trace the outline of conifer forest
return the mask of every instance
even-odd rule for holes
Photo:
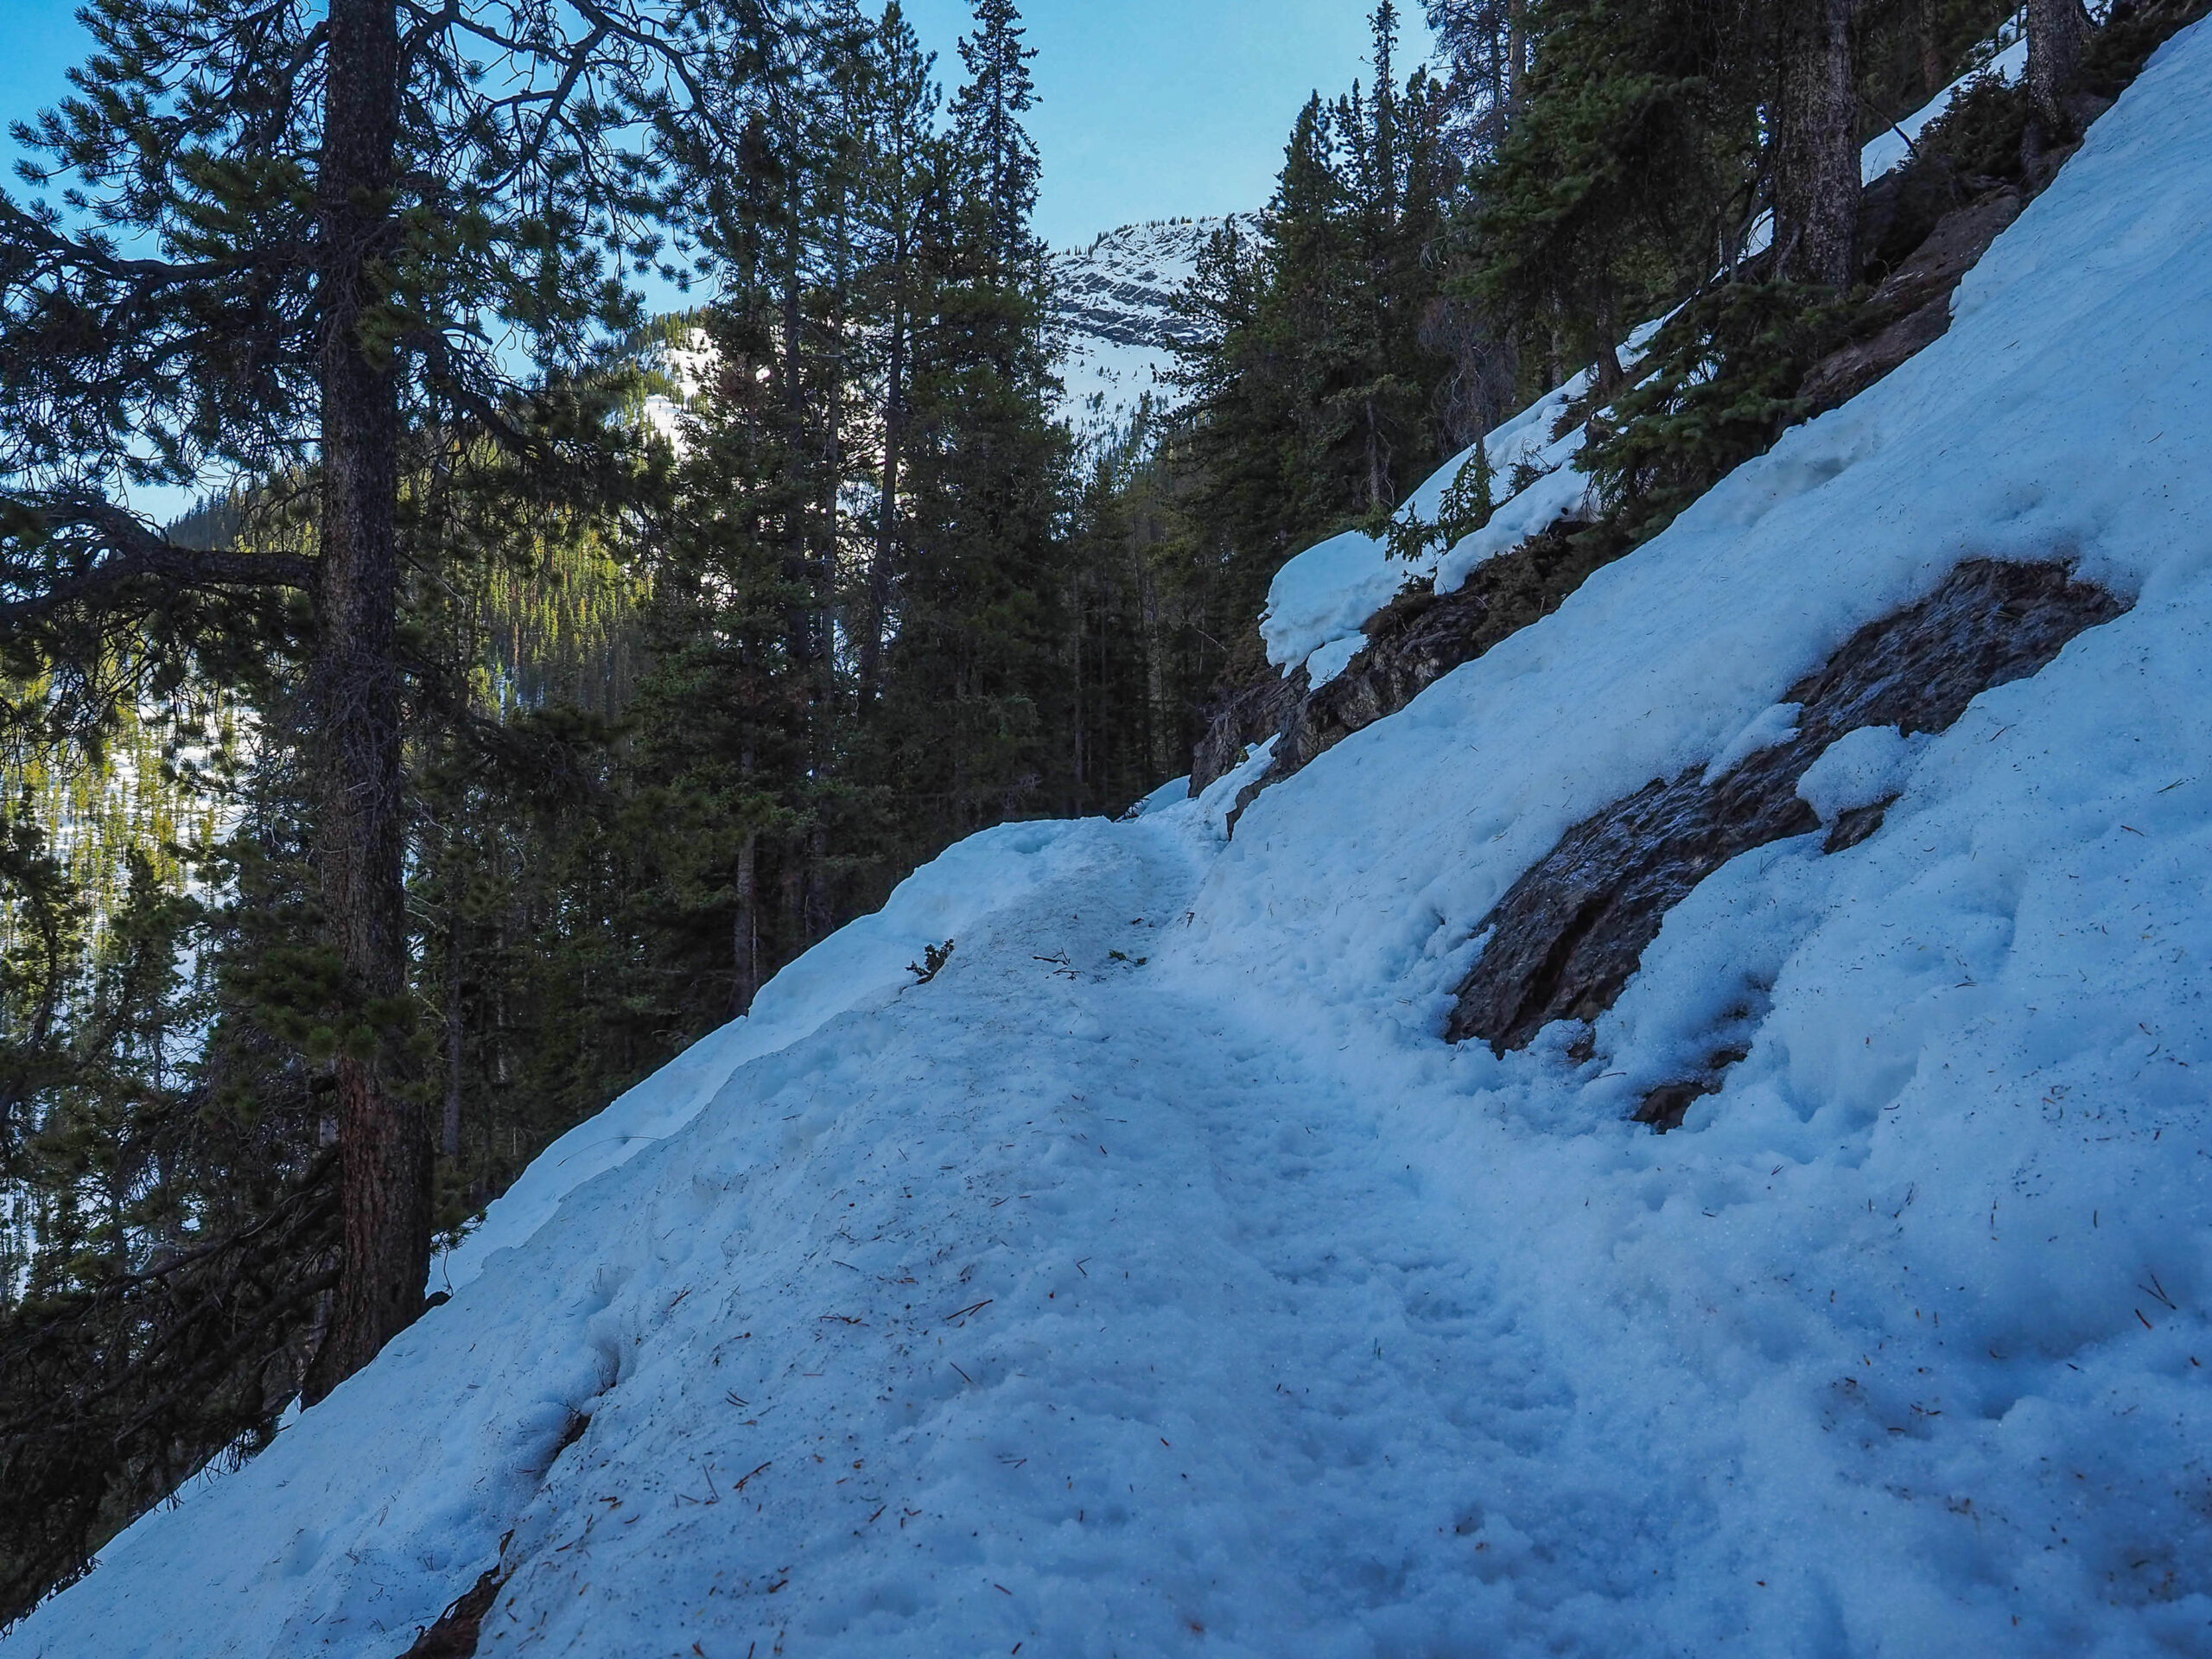
[[[1493,475],[1484,435],[1588,366],[1559,429],[1583,426],[1597,508],[1544,543],[1577,573],[1624,556],[1821,405],[1811,372],[1886,325],[1866,298],[1945,213],[2001,186],[2028,194],[2199,3],[2013,0],[1430,0],[1417,21],[1378,0],[1367,58],[1282,118],[1282,167],[1271,200],[1211,226],[1173,307],[1174,370],[1123,409],[1081,408],[1065,392],[1061,262],[1039,233],[1034,56],[1016,0],[977,0],[955,56],[931,54],[893,0],[87,0],[96,51],[54,109],[9,111],[28,161],[0,195],[0,1626],[26,1613],[196,1471],[243,1463],[423,1314],[434,1249],[464,1234],[550,1143],[747,1009],[772,977],[965,836],[1015,821],[1118,817],[1193,766],[1280,679],[1256,626],[1278,569],[1324,537],[1363,530],[1406,557],[1459,540],[1528,481]],[[2028,73],[1971,83],[1877,197],[1860,189],[1859,149],[2025,32]],[[1433,524],[1398,512],[1415,486],[1477,445]]]

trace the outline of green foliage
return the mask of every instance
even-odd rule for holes
[[[1618,378],[1612,352],[1629,326],[1704,276],[1738,245],[1752,216],[1758,93],[1745,60],[1747,43],[1725,10],[1688,0],[1650,5],[1620,0],[1536,0],[1530,15],[1537,41],[1524,108],[1473,183],[1465,224],[1471,287],[1549,355],[1554,378],[1593,357],[1608,391]]]
[[[1385,536],[1389,556],[1410,561],[1423,557],[1432,549],[1448,550],[1488,524],[1496,509],[1494,470],[1485,445],[1478,442],[1454,475],[1440,500],[1437,521],[1432,524],[1422,520],[1409,508],[1388,519],[1376,533]]]
[[[1916,145],[1916,165],[1941,168],[1953,178],[2018,178],[2020,174],[2023,142],[2033,110],[2025,87],[1990,74],[1975,78],[1954,100],[1949,108],[1924,130]]]
[[[2101,97],[2116,99],[2146,64],[2153,53],[2180,30],[2212,16],[2212,0],[2117,0],[2108,10],[2104,25],[2092,35],[2082,60],[2082,90]]]
[[[1386,4],[1374,16],[1377,81],[1327,103],[1316,95],[1297,118],[1274,195],[1256,237],[1233,222],[1213,238],[1181,303],[1193,330],[1175,378],[1184,397],[1166,453],[1185,476],[1190,550],[1181,556],[1210,639],[1247,640],[1274,570],[1301,545],[1339,528],[1382,521],[1410,487],[1465,438],[1454,403],[1463,367],[1435,331],[1446,297],[1440,251],[1459,167],[1445,137],[1444,89],[1424,71],[1395,79],[1395,10]],[[1242,665],[1216,652],[1213,670]]]
[[[1778,281],[1719,283],[1684,305],[1652,340],[1636,384],[1597,418],[1580,463],[1594,479],[1601,501],[1637,541],[1656,534],[1695,499],[1741,462],[1765,451],[1803,412],[1796,393],[1808,369],[1840,340],[1849,314],[1828,291]]]

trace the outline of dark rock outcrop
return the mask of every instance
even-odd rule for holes
[[[1287,678],[1274,675],[1223,694],[1211,713],[1207,732],[1194,748],[1190,791],[1193,798],[1237,766],[1247,749],[1279,734],[1307,691],[1307,674],[1302,666]]]
[[[1909,734],[1945,730],[1982,690],[2038,672],[2078,632],[2120,615],[2127,607],[2102,588],[2074,581],[2062,564],[1962,563],[1929,598],[1859,631],[1821,669],[1789,690],[1786,700],[1802,705],[1794,737],[1751,756],[1709,785],[1702,766],[1649,785],[1570,830],[1548,857],[1525,874],[1479,925],[1492,936],[1461,990],[1446,1035],[1453,1042],[1481,1039],[1500,1053],[1525,1046],[1543,1026],[1561,1019],[1590,1020],[1617,1001],[1668,912],[1712,870],[1749,849],[1820,828],[1815,814],[1795,792],[1800,777],[1834,741],[1861,727],[1898,726]],[[1696,1095],[1713,1091],[1730,1057],[1717,1056],[1713,1071],[1647,1103],[1648,1122],[1675,1121]],[[1830,850],[1856,843],[1878,830],[1881,808],[1872,808],[1832,827]]]
[[[1255,684],[1225,696],[1193,758],[1193,794],[1232,768],[1248,747],[1281,733],[1266,775],[1240,792],[1229,826],[1264,789],[1294,774],[1344,737],[1402,708],[1431,683],[1557,607],[1591,572],[1630,550],[1629,539],[1611,524],[1562,523],[1478,569],[1459,592],[1440,597],[1422,588],[1408,591],[1365,625],[1369,643],[1337,679],[1306,695],[1303,677]],[[2071,149],[2021,183],[1959,170],[1943,156],[1893,171],[1867,187],[1861,198],[1860,243],[1870,251],[1866,276],[1875,285],[1857,305],[1848,342],[1815,364],[1798,388],[1802,419],[1839,407],[1948,332],[1952,296],[1961,281]],[[2084,126],[2106,101],[2086,99],[2078,112]]]
[[[1951,297],[1964,276],[2024,209],[2026,199],[2015,189],[2001,188],[1942,218],[1918,247],[1881,282],[1866,301],[1861,312],[1860,338],[1825,358],[1810,371],[1800,391],[1808,416],[1839,406],[1895,369],[1948,330]]]
[[[495,1603],[511,1569],[499,1566],[486,1572],[468,1592],[449,1606],[434,1624],[423,1630],[402,1659],[470,1659],[478,1652],[482,1622]]]
[[[1280,739],[1265,774],[1240,793],[1230,825],[1262,790],[1297,772],[1343,739],[1404,707],[1434,682],[1556,608],[1591,573],[1628,550],[1625,540],[1565,522],[1478,567],[1458,591],[1440,597],[1426,583],[1402,593],[1366,624],[1367,644],[1336,678],[1308,694],[1301,671],[1296,681],[1300,695],[1285,702],[1273,729],[1249,738],[1218,720],[1199,752],[1204,765],[1215,765],[1225,754],[1232,763],[1240,746],[1279,733]],[[1248,710],[1231,703],[1240,718]]]
[[[1300,702],[1284,727],[1264,783],[1290,776],[1351,734],[1404,707],[1429,685],[1555,609],[1594,570],[1626,549],[1600,537],[1571,535],[1560,526],[1478,567],[1456,592],[1440,596],[1424,588],[1402,594],[1366,625],[1368,643],[1340,675]]]

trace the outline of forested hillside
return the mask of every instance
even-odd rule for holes
[[[542,1314],[517,1248],[561,1217],[559,1297],[594,1257],[578,1182],[701,1122],[726,1128],[774,1105],[820,1198],[899,1137],[898,1065],[965,1055],[944,1086],[1087,1098],[1086,1043],[1146,1032],[1122,1103],[1166,1146],[1198,1131],[1155,1110],[1179,1090],[1236,1114],[1259,1105],[1184,1052],[1174,1020],[1225,1018],[1209,974],[1257,983],[1268,950],[1326,1027],[1408,970],[1316,896],[1344,846],[1398,845],[1434,799],[1475,791],[1389,722],[1423,694],[1563,613],[1590,676],[1611,628],[1561,610],[1611,565],[1660,614],[1638,555],[1758,456],[1941,342],[1966,273],[2058,181],[2092,127],[2202,3],[1977,0],[1429,0],[1439,63],[1403,63],[1392,0],[1376,8],[1370,61],[1292,111],[1277,192],[1254,216],[1116,232],[1074,263],[1039,239],[1031,54],[1014,0],[977,0],[956,63],[938,63],[899,11],[838,0],[590,1],[557,22],[515,0],[429,12],[367,0],[95,0],[99,56],[29,135],[46,160],[0,207],[0,1621],[22,1615],[197,1470],[251,1459],[302,1403],[325,1457],[359,1401],[400,1397],[384,1346],[443,1389],[447,1289],[520,1342]],[[1422,1043],[1481,1037],[1509,1067],[1537,1032],[1608,1013],[1684,885],[1605,933],[1597,888],[1490,914],[1570,824],[1539,781],[1485,809],[1524,866],[1421,865],[1453,983],[1406,990]],[[343,1590],[328,1650],[369,1652],[518,1570],[496,1541],[614,1387],[595,1362],[511,1421],[453,1414],[498,1500],[433,1523],[402,1591]],[[1777,963],[1718,1023],[1636,1059],[1623,1116],[1671,1131],[1751,1054]],[[1795,833],[1877,834],[1908,750],[1836,793],[1765,804]],[[1171,951],[1154,929],[1196,918],[1177,1004],[1083,1001]],[[1806,676],[1877,614],[1835,599],[1821,654],[1778,623],[1754,660]],[[1741,572],[1680,556],[1669,617],[1718,616]],[[242,1651],[303,1651],[297,1609],[254,1602]],[[1525,1566],[1544,1525],[1492,1528],[1477,1512],[1439,1522]],[[832,1248],[804,1195],[781,1194],[776,1247]],[[130,505],[150,485],[203,490],[205,506],[164,529]],[[936,1124],[931,1164],[978,1171],[997,1154]],[[1701,726],[1650,761],[1727,774]],[[655,319],[624,281],[651,274],[696,302]],[[916,1283],[912,1255],[858,1248],[872,1284]],[[883,1105],[866,1134],[829,1127],[844,1088]],[[941,1032],[914,1009],[941,975],[966,1013]],[[2034,661],[2115,615],[2101,588]],[[1529,1614],[1514,1651],[1597,1636]],[[1192,1218],[1131,1200],[1151,1251]],[[1173,365],[1126,386],[1100,340]],[[2127,167],[2151,168],[2171,127],[2147,115]],[[979,991],[989,973],[1038,968],[1045,990]],[[1800,772],[1846,732],[1807,717]],[[983,1623],[933,1602],[948,1653]],[[1528,935],[1474,965],[1477,922]],[[1359,905],[1386,910],[1390,873],[1359,868]],[[1516,1111],[1568,1109],[1516,1071]],[[1629,997],[1630,1026],[1698,1020]],[[1254,1065],[1281,1031],[1224,1037]],[[1414,1093],[1427,1060],[1376,1060]],[[1885,565],[1866,592],[1924,599]],[[1278,893],[1312,939],[1270,931]],[[1086,1117],[1094,1158],[1131,1150]],[[568,1525],[532,1510],[528,1549]]]

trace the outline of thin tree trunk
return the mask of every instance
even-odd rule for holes
[[[1946,65],[1939,49],[1934,22],[1934,0],[1918,0],[1916,19],[1923,96],[1931,100],[1947,84]]]
[[[449,1160],[459,1160],[464,1067],[465,1025],[462,996],[462,924],[458,894],[449,900],[445,1023],[447,1070],[442,1138],[443,1155]]]
[[[1860,186],[1851,29],[1857,0],[1789,0],[1783,40],[1783,90],[1779,115],[1776,175],[1776,245],[1782,276],[1798,281],[1847,288],[1858,276],[1857,236]]]
[[[741,842],[734,880],[736,910],[733,930],[734,981],[732,1016],[747,1014],[760,987],[758,878],[758,831],[748,830]]]
[[[2077,83],[2091,22],[2081,0],[2028,0],[2027,15],[2029,47],[2028,84],[2036,110],[2049,135],[2069,137],[2075,135],[2075,122],[2063,108],[2063,99]]]
[[[859,666],[860,691],[864,708],[880,692],[882,648],[889,606],[896,537],[902,442],[904,435],[906,335],[904,297],[894,301],[894,315],[887,360],[884,423],[884,461],[875,540],[868,580],[868,627],[861,643]]]
[[[1508,124],[1519,114],[1522,106],[1528,56],[1528,0],[1507,0],[1506,75],[1504,92],[1504,113]]]
[[[1387,512],[1395,503],[1389,480],[1385,452],[1374,399],[1370,397],[1363,401],[1368,497],[1370,512]]]
[[[397,373],[365,347],[361,322],[373,301],[372,269],[390,234],[399,113],[397,33],[393,0],[331,0],[325,130],[318,194],[321,238],[322,506],[317,601],[316,709],[322,780],[321,859],[325,900],[356,1013],[373,1023],[392,1019],[405,990],[399,693],[394,642],[397,588],[396,537],[399,422]],[[430,1240],[431,1145],[423,1114],[396,1077],[401,1043],[378,1030],[365,1052],[343,1052],[335,1064],[341,1168],[342,1248],[330,1328],[306,1380],[310,1402],[365,1365],[422,1311]]]
[[[1169,703],[1166,683],[1167,644],[1156,582],[1150,569],[1141,563],[1138,568],[1146,685],[1145,751],[1151,777],[1166,771],[1172,777],[1182,760],[1168,734]]]

